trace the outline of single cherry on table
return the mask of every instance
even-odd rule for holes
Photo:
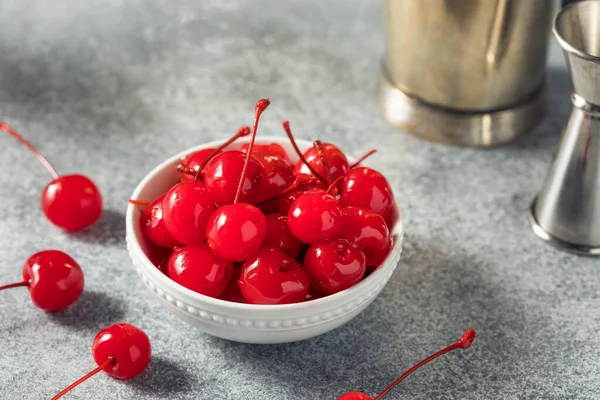
[[[102,211],[102,197],[99,190],[92,180],[83,175],[77,174],[60,176],[56,170],[44,156],[28,141],[24,137],[5,122],[0,121],[0,130],[5,132],[27,147],[38,159],[51,175],[53,179],[43,190],[41,198],[41,207],[48,220],[58,227],[70,232],[78,231],[93,224],[100,218]]]
[[[27,287],[34,305],[43,310],[51,312],[62,310],[76,301],[84,290],[84,278],[82,269],[76,261],[65,253],[57,250],[45,250],[34,254],[25,261],[22,272],[23,281],[11,284],[0,286],[0,290],[16,287]]]
[[[102,370],[109,375],[116,378],[126,380],[134,378],[140,374],[146,369],[150,362],[151,356],[151,345],[148,336],[140,329],[132,325],[125,323],[118,323],[105,328],[100,331],[95,338],[92,345],[92,355],[98,367],[85,375],[63,390],[50,400],[56,400],[60,398],[77,386]]]
[[[444,354],[457,349],[468,349],[474,341],[476,333],[471,327],[462,336],[457,342],[435,353],[424,359],[409,369],[393,382],[389,386],[376,396],[372,397],[362,392],[347,392],[338,397],[338,400],[379,400],[388,393],[400,382],[416,370],[425,364]]]

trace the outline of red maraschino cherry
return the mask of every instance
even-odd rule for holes
[[[335,238],[338,234],[341,227],[341,209],[339,201],[332,196],[325,193],[316,191],[318,192],[306,192],[299,196],[292,204],[288,212],[289,224],[290,229],[295,236],[303,242],[312,244],[321,242]]]
[[[52,175],[53,179],[43,190],[41,198],[41,208],[48,219],[55,225],[69,232],[75,232],[93,224],[100,218],[102,211],[102,197],[97,187],[88,177],[77,174],[59,176],[56,170],[44,156],[28,141],[18,132],[4,122],[0,121],[0,130],[6,132],[28,148]]]
[[[213,253],[210,248],[206,243],[186,246],[175,251],[170,257],[168,264],[168,275],[172,280],[189,289],[201,294],[212,297],[217,297],[222,293],[232,276],[233,272],[233,267],[231,262],[224,260]]]
[[[394,205],[394,199],[393,194],[388,182],[384,176],[376,170],[366,167],[357,167],[349,171],[345,176],[341,183],[340,202],[343,206],[355,206],[372,210],[382,216],[388,222],[389,218],[391,217]]]
[[[266,234],[264,239],[262,245],[266,247],[274,247],[278,248],[294,259],[298,257],[301,249],[301,243],[292,233],[289,228],[288,219],[287,215],[275,213],[266,215]]]
[[[346,289],[360,282],[364,276],[366,269],[366,258],[364,252],[358,248],[356,244],[345,239],[338,239],[332,241],[316,244],[310,247],[304,258],[304,266],[311,279],[311,286],[321,293],[328,295],[336,293]]]
[[[322,147],[327,164],[327,167],[324,163],[320,153],[319,145],[310,148],[304,152],[304,156],[308,164],[309,164],[322,176],[326,177],[331,176],[329,183],[338,178],[345,175],[349,169],[349,165],[345,155],[337,146],[329,143],[322,143]],[[311,172],[305,163],[300,161],[296,164],[295,173],[311,174]]]
[[[255,119],[249,147],[239,181],[233,204],[223,206],[213,212],[206,226],[206,233],[207,241],[214,253],[226,260],[237,262],[243,262],[259,250],[266,233],[266,219],[263,213],[258,208],[251,204],[239,202],[246,178],[261,115],[270,103],[269,99],[262,99],[255,105]]]
[[[143,235],[150,241],[155,244],[162,247],[171,249],[175,246],[179,244],[169,232],[163,219],[162,206],[165,194],[158,196],[158,197],[144,209],[140,218],[140,223]],[[133,204],[140,204],[140,202],[136,202]],[[130,204],[134,201],[130,200]]]
[[[310,279],[300,264],[277,248],[273,247],[262,247],[255,256],[247,260],[243,265],[239,282],[239,287],[245,299],[252,304],[284,304],[301,302],[306,298],[310,285]]]
[[[205,239],[205,227],[211,214],[215,209],[213,201],[205,187],[204,183],[200,181],[194,182],[181,182],[173,186],[166,194],[163,200],[162,207],[162,216],[168,231],[177,242],[188,245],[202,243]]]
[[[381,216],[373,211],[357,207],[350,206],[342,208],[341,215],[341,228],[338,237],[346,239],[353,242],[364,251],[366,258],[367,266],[379,266],[385,259],[389,253],[391,245],[390,234],[386,222]]]
[[[265,171],[265,180],[261,188],[262,194],[260,199],[268,199],[280,195],[282,191],[292,185],[295,181],[294,168],[290,162],[275,154],[262,152],[253,152],[253,156],[261,163]]]
[[[62,310],[76,301],[82,293],[84,285],[84,276],[81,268],[75,260],[68,255],[58,250],[45,250],[34,254],[24,263],[22,272],[23,282],[0,286],[0,290],[16,287],[24,286],[28,288],[32,301],[38,308],[51,312]]]
[[[286,161],[291,162],[289,156],[284,148],[280,144],[276,143],[272,143],[268,144],[254,144],[254,151],[257,152],[277,155]],[[249,147],[249,143],[246,143],[241,146],[240,150],[246,154]]]
[[[239,184],[242,171],[246,170],[242,183],[240,194],[238,200],[248,203],[252,203],[257,202],[262,199],[262,187],[266,180],[266,173],[261,163],[254,156],[250,156],[237,150],[231,150],[220,153],[216,156],[206,165],[202,171],[203,180],[211,197],[218,206],[223,206],[233,204]]]
[[[151,345],[148,336],[140,329],[132,325],[125,323],[118,323],[105,328],[98,333],[93,342],[92,349],[92,355],[98,367],[82,377],[52,398],[52,400],[57,400],[74,388],[83,382],[101,371],[105,372],[109,375],[116,378],[125,380],[134,378],[140,374],[146,369],[150,362],[151,356]]]
[[[373,398],[361,392],[348,392],[338,397],[338,400],[379,400],[388,393],[400,382],[416,370],[425,364],[444,354],[457,349],[468,349],[475,339],[476,333],[473,329],[468,329],[459,340],[455,343],[435,353],[421,361],[409,369],[393,382],[382,392]]]

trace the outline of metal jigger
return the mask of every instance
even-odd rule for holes
[[[569,69],[574,89],[572,96],[573,109],[567,124],[564,129],[557,153],[542,189],[532,203],[528,214],[536,235],[563,249],[586,255],[600,255],[600,0],[591,0],[571,4],[559,12],[554,21],[553,31],[563,50]]]

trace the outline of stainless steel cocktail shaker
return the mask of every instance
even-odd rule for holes
[[[378,104],[386,119],[409,132],[434,141],[467,146],[490,146],[505,142],[532,129],[542,117],[544,105],[544,83],[546,56],[552,17],[558,6],[558,0],[384,0],[387,48],[377,86],[376,95]]]

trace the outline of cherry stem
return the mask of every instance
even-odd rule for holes
[[[30,282],[28,281],[24,281],[22,282],[15,283],[4,285],[5,286],[0,286],[0,290],[2,290],[16,287],[29,286]]]
[[[289,121],[285,120],[282,124],[285,131],[293,147],[299,158],[307,167],[315,177],[317,177],[323,184],[327,185],[328,183],[311,165],[306,159],[298,147],[296,143],[292,133],[289,125]]]
[[[235,142],[238,138],[246,136],[250,133],[250,128],[247,126],[243,126],[239,128],[237,133],[228,140],[216,148],[203,162],[200,166],[196,172],[195,170],[194,182],[197,181],[203,169],[208,163],[212,158],[225,148]]]
[[[55,180],[60,177],[56,170],[46,158],[27,140],[19,133],[10,126],[6,122],[0,121],[0,129],[13,137],[18,141],[27,147],[38,159],[42,164],[49,172]]]
[[[379,400],[386,394],[390,391],[400,382],[409,375],[420,367],[429,362],[442,355],[454,350],[459,349],[465,349],[469,348],[475,337],[476,333],[472,328],[467,330],[459,340],[453,344],[431,355],[418,363],[409,369],[405,372],[397,379],[389,385],[386,389],[376,396],[373,400]]]
[[[131,204],[137,206],[149,206],[151,203],[147,201],[131,199],[128,200],[129,204]]]
[[[329,194],[335,187],[335,194],[337,194],[337,184],[346,176],[341,176],[337,178],[328,186],[327,191],[325,192]]]
[[[354,163],[350,166],[350,169],[352,169],[356,167],[366,159],[377,152],[377,150],[375,149],[373,149],[369,151],[361,157]]]
[[[56,400],[60,398],[68,392],[83,382],[96,374],[101,371],[108,366],[114,363],[116,361],[112,355],[109,355],[105,362],[99,365],[97,368],[83,376],[56,395],[50,400]]]
[[[245,161],[243,167],[233,204],[237,204],[240,196],[247,173],[247,170],[253,149],[258,127],[259,121],[262,114],[265,110],[270,104],[269,98],[265,98],[267,99],[262,99],[257,102],[255,108],[255,118],[251,138],[247,152]]]
[[[324,146],[320,140],[316,140],[313,142],[313,146],[315,147],[320,158],[327,175],[327,180],[328,180],[327,184],[329,184],[333,181],[329,166],[328,161],[326,157]]]

